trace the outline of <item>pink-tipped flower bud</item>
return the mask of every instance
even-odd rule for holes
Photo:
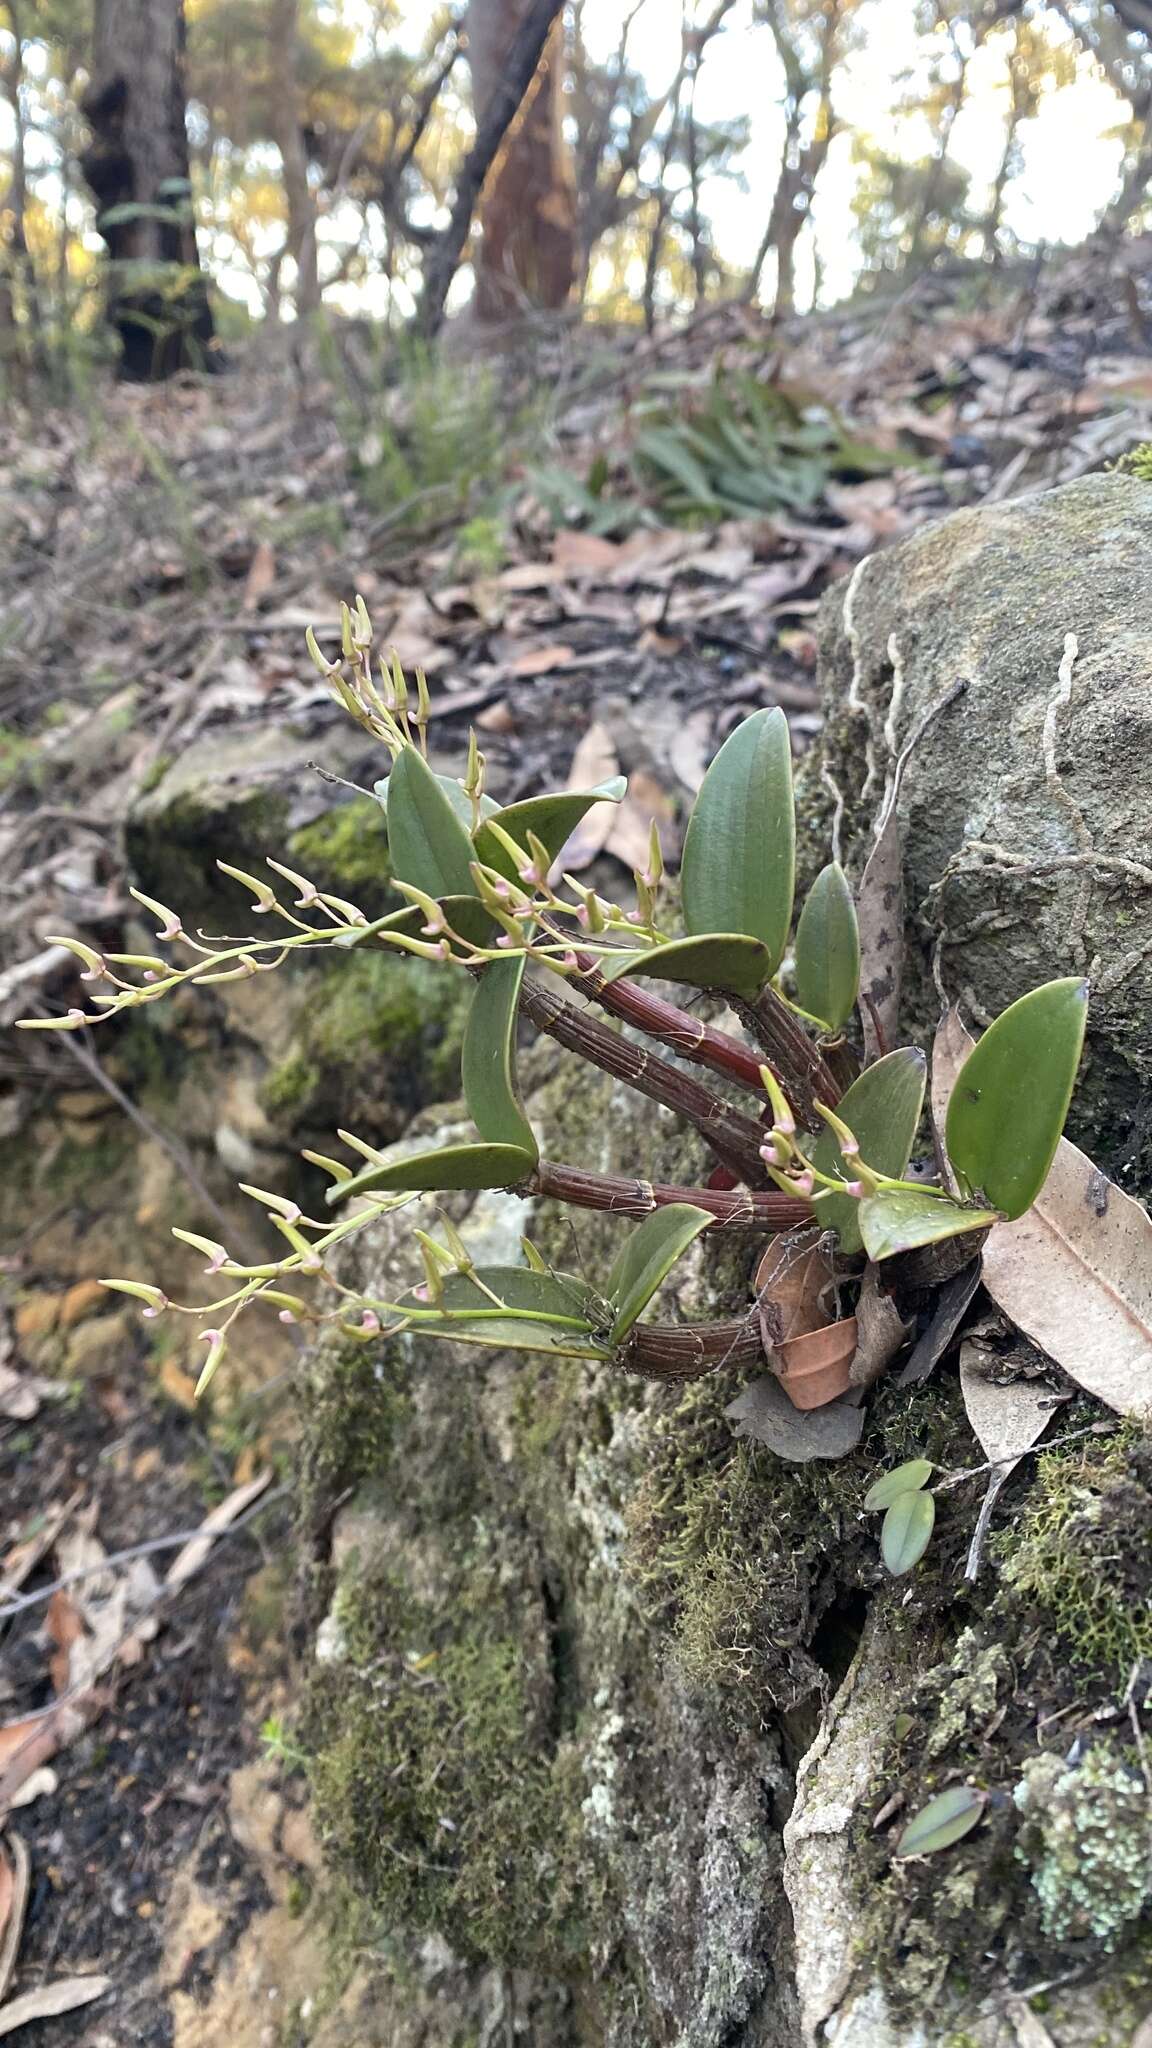
[[[412,1290],[414,1299],[426,1303],[429,1299],[429,1290],[426,1283],[421,1283]]]
[[[856,1180],[844,1182],[844,1192],[850,1196],[861,1200],[867,1191],[862,1181]]]
[[[811,1170],[806,1170],[791,1177],[793,1189],[797,1196],[804,1199],[810,1199],[815,1192],[815,1176]]]
[[[283,1324],[288,1325],[295,1325],[298,1319],[291,1310],[285,1308],[278,1312],[278,1321]]]
[[[374,1334],[380,1332],[381,1326],[379,1316],[373,1311],[366,1309],[362,1315],[360,1327],[365,1333]]]

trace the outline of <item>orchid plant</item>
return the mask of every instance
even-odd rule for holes
[[[795,822],[789,728],[779,709],[754,711],[724,742],[703,780],[686,829],[680,874],[681,930],[672,927],[657,827],[628,905],[616,904],[563,868],[564,847],[591,805],[623,798],[623,779],[500,806],[487,791],[485,760],[472,733],[463,776],[439,775],[428,761],[429,694],[422,674],[410,686],[396,661],[377,660],[364,601],[342,609],[341,655],[330,662],[310,632],[309,653],[339,703],[390,755],[391,769],[374,791],[386,814],[392,879],[404,907],[376,919],[269,856],[269,880],[220,862],[273,933],[223,942],[186,930],[178,913],[134,888],[135,901],[156,917],[163,954],[100,953],[72,936],[55,940],[77,956],[92,1006],[25,1021],[25,1029],[77,1030],[164,998],[185,985],[209,987],[277,969],[300,951],[382,948],[434,962],[475,981],[461,1055],[462,1087],[476,1139],[394,1158],[341,1131],[352,1160],[304,1153],[329,1179],[328,1216],[307,1216],[291,1198],[247,1186],[281,1240],[279,1256],[247,1265],[214,1240],[178,1228],[173,1235],[203,1252],[224,1290],[210,1309],[173,1303],[151,1282],[112,1278],[103,1284],[140,1299],[150,1317],[170,1309],[210,1319],[201,1388],[216,1370],[238,1315],[260,1302],[301,1323],[332,1322],[363,1339],[403,1330],[479,1344],[605,1359],[653,1377],[683,1378],[764,1354],[757,1316],[697,1326],[651,1324],[642,1317],[677,1260],[703,1232],[830,1232],[847,1272],[953,1237],[978,1234],[1028,1208],[1042,1185],[1062,1129],[1084,1036],[1087,984],[1056,980],[1016,1001],[976,1044],[952,1093],[934,1176],[908,1177],[924,1102],[926,1059],[915,1047],[888,1049],[863,1068],[847,1031],[861,991],[861,948],[854,894],[836,861],[817,875],[794,924]],[[421,1194],[503,1188],[637,1219],[602,1286],[552,1269],[526,1239],[523,1264],[478,1268],[452,1224],[414,1232],[424,1280],[397,1300],[368,1299],[343,1284],[331,1256],[347,1237]],[[522,1023],[685,1119],[712,1153],[717,1170],[708,1186],[677,1186],[603,1175],[543,1157],[516,1079]],[[741,1037],[648,988],[650,982],[702,992],[737,1015]]]

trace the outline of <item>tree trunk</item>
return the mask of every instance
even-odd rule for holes
[[[298,76],[299,0],[273,0],[270,27],[274,73],[274,105],[277,145],[281,155],[282,177],[288,218],[285,251],[295,266],[294,302],[297,319],[305,319],[317,310],[321,299],[318,271],[316,199],[308,179],[308,159],[301,126]]]
[[[566,303],[576,273],[575,187],[561,130],[564,21],[558,16],[551,28],[535,74],[507,134],[483,191],[479,221],[481,234],[476,261],[476,313],[484,321],[505,321],[531,309],[557,310]],[[467,27],[475,115],[479,129],[501,83],[509,50],[527,7],[527,0],[468,0]]]
[[[98,204],[98,225],[110,257],[106,313],[122,344],[120,375],[128,381],[158,381],[185,367],[212,368],[213,324],[205,279],[200,268],[191,203],[190,162],[185,120],[185,24],[182,0],[96,0],[91,82],[82,107],[93,137],[80,166]]]

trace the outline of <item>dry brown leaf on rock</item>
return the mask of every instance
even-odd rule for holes
[[[0,2035],[8,2034],[36,2019],[56,2017],[91,2003],[105,1995],[111,1987],[111,1977],[92,1975],[63,1979],[25,1994],[0,2009]]]
[[[852,1386],[868,1389],[881,1376],[908,1340],[913,1325],[904,1320],[892,1297],[883,1291],[880,1270],[873,1262],[866,1267],[856,1307],[858,1342],[850,1370]]]
[[[1025,1342],[1006,1352],[979,1335],[964,1338],[959,1349],[959,1384],[974,1436],[992,1467],[988,1476],[988,1486],[963,1572],[964,1579],[977,1579],[985,1534],[998,1496],[1023,1458],[1048,1428],[1054,1407],[1053,1387],[1012,1368],[1034,1364]]]
[[[669,751],[670,764],[684,787],[694,794],[699,790],[713,752],[712,742],[713,720],[711,712],[698,710],[684,719],[672,741]]]
[[[795,1243],[784,1242],[769,1247],[759,1263],[754,1282],[762,1339],[769,1352],[778,1345],[825,1328],[835,1318],[828,1302],[835,1284],[834,1269],[817,1235],[813,1241]]]
[[[808,1411],[798,1410],[775,1377],[769,1374],[752,1381],[724,1411],[727,1418],[736,1424],[740,1435],[766,1445],[778,1457],[787,1462],[803,1463],[818,1459],[838,1459],[848,1454],[859,1443],[864,1427],[864,1409],[842,1399]]]
[[[248,569],[243,592],[242,608],[246,611],[254,611],[274,585],[277,573],[275,552],[271,543],[265,539],[257,544]]]
[[[1053,1358],[1079,1386],[1118,1412],[1141,1419],[1152,1419],[1152,1221],[1142,1206],[1113,1183],[1080,1150],[1062,1138],[1043,1189],[1032,1208],[1016,1221],[996,1224],[983,1250],[983,1279],[988,1292],[1016,1326]]]

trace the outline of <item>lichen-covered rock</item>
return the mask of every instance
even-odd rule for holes
[[[1152,1447],[1133,1425],[1091,1435],[1100,1410],[1082,1397],[1060,1411],[1063,1442],[1028,1459],[1003,1493],[978,1587],[962,1571],[985,1480],[979,1471],[942,1492],[932,1545],[914,1575],[886,1581],[862,1498],[875,1474],[915,1455],[954,1475],[981,1465],[953,1372],[913,1389],[875,1388],[860,1449],[838,1463],[791,1467],[732,1435],[724,1414],[734,1376],[657,1390],[579,1364],[471,1353],[408,1338],[389,1346],[323,1347],[311,1364],[306,1483],[321,1599],[304,1715],[325,1852],[384,1974],[383,2011],[409,1981],[433,2048],[475,2036],[478,1989],[499,1975],[538,2048],[1001,2048],[1012,1997],[1050,1980],[1059,1986],[1043,2020],[1058,2048],[1127,2043],[1152,2002],[1145,1783],[1129,1769],[1127,1687],[1152,1638]],[[825,614],[831,716],[826,760],[843,795],[845,844],[858,858],[884,777],[886,750],[963,670],[969,693],[924,739],[907,781],[909,1026],[925,1034],[934,1018],[933,934],[945,986],[992,1012],[1039,978],[1093,965],[1099,988],[1079,1130],[1132,1162],[1132,1102],[1152,1055],[1139,1023],[1152,955],[1152,906],[1135,837],[1152,810],[1124,750],[1148,728],[1150,491],[1134,480],[1092,479],[1063,491],[958,517],[866,564]],[[665,1116],[544,1054],[535,1072],[534,1118],[549,1154],[596,1168],[691,1180],[703,1164]],[[979,1826],[949,1849],[917,1860],[893,1857],[898,1832],[938,1791],[966,1781],[987,1795]],[[745,1300],[754,1248],[723,1251],[708,1238],[695,1248],[679,1308],[695,1315]],[[554,1264],[597,1276],[619,1238],[613,1218],[568,1222],[544,1210],[530,1224]],[[383,1220],[351,1250],[344,1277],[386,1299],[405,1283],[407,1218]],[[490,1247],[511,1247],[526,1219],[497,1198],[452,1198],[453,1218]],[[1068,1857],[1109,1846],[1115,1866],[1091,1911],[1068,1876]],[[822,813],[815,779],[806,788],[810,824]],[[1059,677],[1067,632],[1081,651]]]
[[[1144,1186],[1150,1177],[1136,1110],[1152,1076],[1152,795],[1142,765],[1152,758],[1152,486],[1133,477],[1098,475],[1012,502],[963,511],[870,559],[825,599],[822,640],[829,723],[822,763],[845,795],[845,852],[860,861],[894,747],[902,746],[923,714],[960,678],[968,687],[922,738],[906,771],[904,795],[908,1023],[923,1031],[939,1008],[931,970],[935,951],[941,985],[952,995],[970,994],[978,1014],[991,1015],[1040,980],[1081,971],[1091,974],[1090,1063],[1074,1106],[1072,1130]],[[1079,650],[1061,673],[1070,634]]]

